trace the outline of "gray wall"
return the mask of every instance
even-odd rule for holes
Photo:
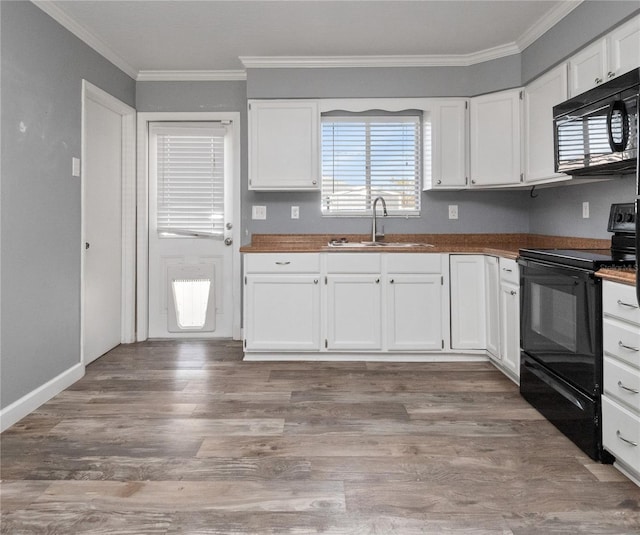
[[[3,408],[80,362],[80,209],[80,180],[71,176],[71,158],[81,156],[81,79],[85,78],[130,105],[135,105],[135,82],[29,2],[2,2],[1,19],[1,95],[2,133],[1,161],[2,171],[1,196],[1,332],[0,365],[2,369],[0,403]]]
[[[520,55],[513,55],[468,67],[350,68],[247,69],[247,93],[249,98],[331,98],[420,97],[466,97],[519,86],[521,80]]]
[[[633,202],[634,197],[635,175],[629,175],[622,178],[616,178],[612,180],[600,181],[582,185],[574,185],[536,190],[537,197],[530,202],[530,232],[538,234],[559,235],[594,238],[608,238],[612,236],[606,232],[611,203]],[[590,218],[582,219],[582,204],[585,200],[590,203]]]

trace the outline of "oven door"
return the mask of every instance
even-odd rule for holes
[[[532,260],[520,259],[521,269],[521,344],[523,352],[592,398],[599,395],[601,380],[601,302],[598,283],[591,272]]]

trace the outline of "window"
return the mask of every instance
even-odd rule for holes
[[[224,236],[224,153],[226,129],[221,125],[215,123],[183,124],[157,123],[151,126],[151,140],[156,157],[152,162],[156,167],[157,179],[157,231],[160,236]]]
[[[421,126],[422,120],[420,112],[392,114],[375,115],[371,113],[345,115],[327,114],[322,116],[322,215],[370,215],[374,198],[380,196],[384,197],[389,215],[420,215]]]

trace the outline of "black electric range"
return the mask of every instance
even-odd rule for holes
[[[595,460],[610,462],[613,458],[602,448],[600,399],[602,388],[603,359],[602,348],[602,281],[594,273],[602,267],[625,268],[636,265],[634,205],[630,204],[612,204],[608,229],[613,234],[610,249],[521,249],[518,262],[521,268],[521,350],[520,391],[523,397],[578,446]]]

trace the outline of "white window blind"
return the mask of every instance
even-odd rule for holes
[[[157,174],[157,230],[159,235],[210,236],[222,237],[224,230],[224,180],[225,170],[224,161],[226,129],[221,125],[209,123],[198,125],[178,125],[168,126],[164,125],[152,126],[152,137],[155,141]]]
[[[322,116],[322,215],[370,215],[373,200],[380,195],[384,198],[390,215],[420,215],[421,117],[417,115],[392,115],[379,116],[360,115],[354,116]]]

